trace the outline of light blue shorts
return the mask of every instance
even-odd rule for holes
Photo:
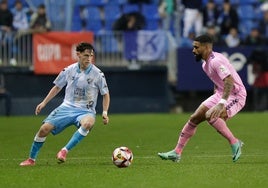
[[[69,126],[74,125],[78,128],[80,127],[80,122],[82,118],[88,115],[93,116],[91,117],[95,118],[95,114],[91,113],[87,110],[72,108],[74,107],[69,107],[64,105],[60,105],[60,106],[53,110],[49,115],[43,122],[44,123],[48,123],[54,126],[54,129],[50,132],[54,135],[58,134],[59,133]]]

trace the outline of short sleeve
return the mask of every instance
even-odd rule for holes
[[[67,74],[68,70],[66,69],[67,68],[63,69],[54,81],[53,83],[57,86],[61,88],[63,88],[67,83]]]
[[[226,66],[224,61],[220,59],[215,59],[213,63],[213,68],[217,73],[218,75],[221,79],[222,80],[224,79],[231,74],[231,73],[227,66]]]
[[[109,92],[107,84],[104,73],[102,72],[100,72],[98,84],[101,95],[104,95]]]

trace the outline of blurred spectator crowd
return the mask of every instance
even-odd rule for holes
[[[197,35],[207,33],[213,36],[216,45],[225,45],[229,47],[235,47],[239,45],[266,45],[268,37],[268,1],[262,0],[134,0],[70,0],[65,3],[73,3],[72,10],[70,24],[69,31],[93,31],[96,35],[103,32],[108,31],[137,30],[156,30],[161,29],[169,31],[174,35],[180,47],[191,46],[192,39]],[[45,0],[0,0],[0,36],[1,44],[9,44],[14,36],[14,30],[16,33],[16,38],[23,36],[21,35],[37,32],[45,32],[56,29],[52,27],[50,20],[56,19],[55,10],[51,11],[46,10]],[[14,50],[7,53],[14,53]],[[66,31],[66,27],[61,29]],[[58,13],[60,17],[60,9]]]
[[[97,34],[105,31],[124,30],[154,30],[161,29],[169,31],[176,37],[179,46],[183,47],[191,46],[192,40],[195,36],[203,33],[207,33],[213,36],[216,45],[224,45],[230,47],[236,47],[240,45],[266,45],[268,37],[268,1],[263,0],[139,0],[134,1],[130,0],[79,0],[75,2],[71,31],[81,31],[90,30]]]
[[[33,4],[28,4],[27,1],[17,0],[0,0],[0,43],[1,47],[0,54],[0,66],[3,61],[9,61],[10,65],[17,65],[17,60],[16,56],[18,56],[24,49],[24,53],[26,53],[26,47],[24,46],[25,40],[32,40],[31,36],[33,33],[37,33],[50,31],[51,27],[51,24],[46,12],[46,8],[42,1],[39,2],[38,6],[33,6]]]

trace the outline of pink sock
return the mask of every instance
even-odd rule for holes
[[[219,118],[215,119],[217,120],[210,120],[209,123],[211,125],[223,136],[228,140],[230,144],[232,144],[236,143],[238,139],[234,137],[234,136],[230,130],[227,126],[225,121],[223,119]]]
[[[191,137],[195,134],[197,127],[197,125],[189,121],[184,125],[184,126],[179,136],[178,142],[177,145],[175,149],[176,153],[180,154],[182,153],[183,149]]]

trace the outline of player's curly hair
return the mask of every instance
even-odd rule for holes
[[[89,44],[91,43],[84,42],[79,43],[76,47],[76,51],[79,52],[83,52],[87,49],[91,51],[91,49],[94,53],[95,51],[93,45]]]
[[[197,37],[193,40],[201,43],[206,43],[213,44],[213,38],[211,36],[207,35],[201,35]]]

